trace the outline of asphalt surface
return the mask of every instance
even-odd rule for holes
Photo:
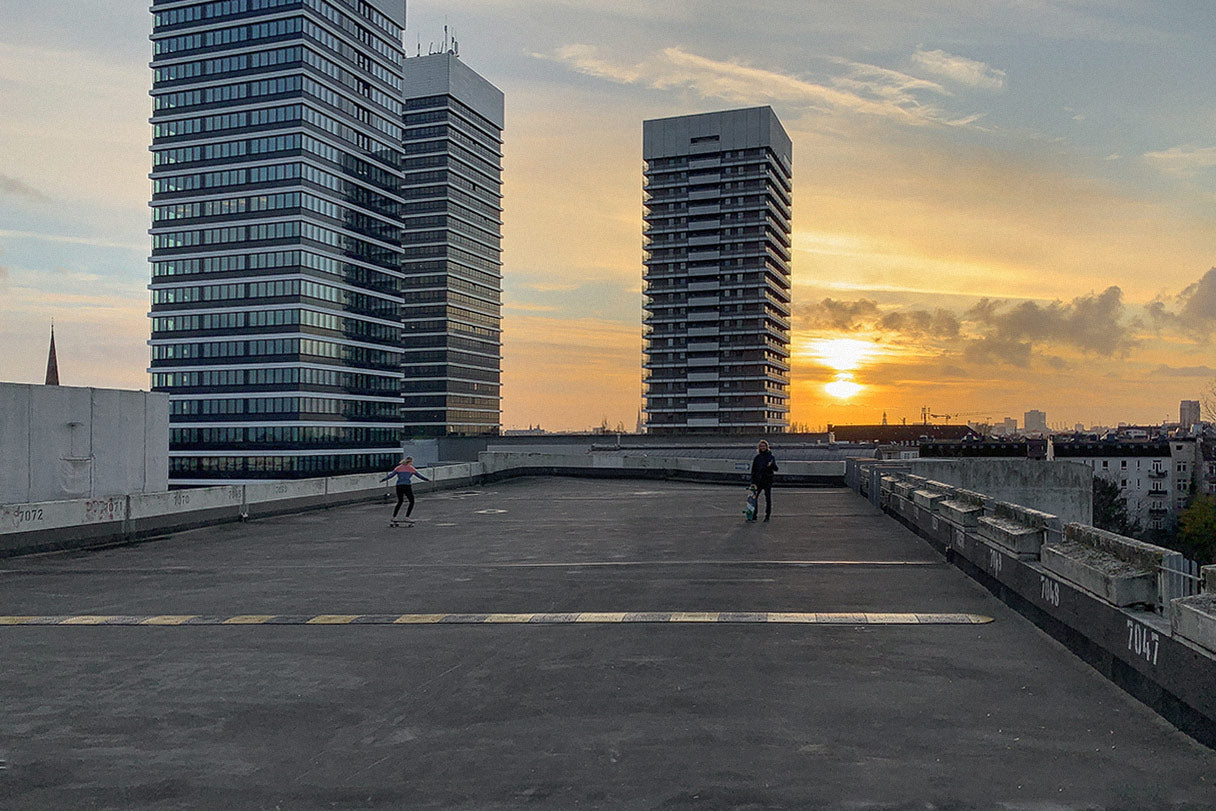
[[[0,616],[322,616],[521,615],[503,622],[335,624],[0,626],[0,808],[373,808],[424,807],[789,808],[1210,808],[1216,805],[1216,754],[1178,732],[939,558],[927,544],[847,490],[776,490],[773,522],[745,525],[741,487],[531,477],[470,491],[420,495],[413,528],[389,529],[387,506],[369,504],[191,531],[136,546],[11,560],[0,563]],[[662,619],[680,611],[992,616],[989,624],[690,623]],[[659,621],[535,623],[528,616],[654,612]]]

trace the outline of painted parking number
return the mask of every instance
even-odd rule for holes
[[[1059,582],[1040,574],[1041,588],[1041,598],[1047,603],[1055,607],[1059,607],[1060,603],[1060,586]]]
[[[1159,651],[1159,634],[1131,620],[1126,620],[1129,633],[1128,642],[1128,650],[1138,656],[1144,658],[1147,663],[1156,665]]]

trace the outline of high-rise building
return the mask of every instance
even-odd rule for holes
[[[404,0],[153,0],[153,104],[151,369],[154,388],[171,396],[170,477],[177,483],[288,478],[376,470],[390,466],[401,445],[401,137]]]
[[[1024,413],[1024,430],[1027,432],[1047,432],[1046,412],[1038,410],[1031,410]]]
[[[1192,400],[1184,400],[1180,402],[1180,427],[1184,430],[1190,430],[1193,426],[1201,421],[1201,408],[1200,401]]]
[[[790,315],[791,142],[771,107],[761,107],[645,121],[643,127],[643,155],[645,162],[645,296],[644,345],[645,413],[648,433],[713,432],[742,433],[785,431],[788,427]]]
[[[450,51],[405,60],[404,169],[404,397],[403,412],[406,437],[499,434],[501,426],[501,135],[504,124],[504,95]]]

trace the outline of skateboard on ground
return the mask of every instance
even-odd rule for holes
[[[401,527],[414,527],[414,521],[407,519],[401,519],[399,520],[391,520],[389,526],[394,528]]]
[[[748,487],[748,494],[746,503],[746,507],[744,511],[746,521],[753,523],[756,519],[758,504],[758,489],[754,484]]]

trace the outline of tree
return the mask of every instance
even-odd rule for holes
[[[1206,495],[1202,495],[1195,498],[1189,506],[1179,514],[1179,530],[1176,540],[1176,548],[1186,556],[1203,564],[1216,563],[1216,498]]]
[[[1120,494],[1120,489],[1114,482],[1100,476],[1093,476],[1093,523],[1095,527],[1129,537],[1137,537],[1142,531],[1139,520],[1128,513],[1126,498]]]

